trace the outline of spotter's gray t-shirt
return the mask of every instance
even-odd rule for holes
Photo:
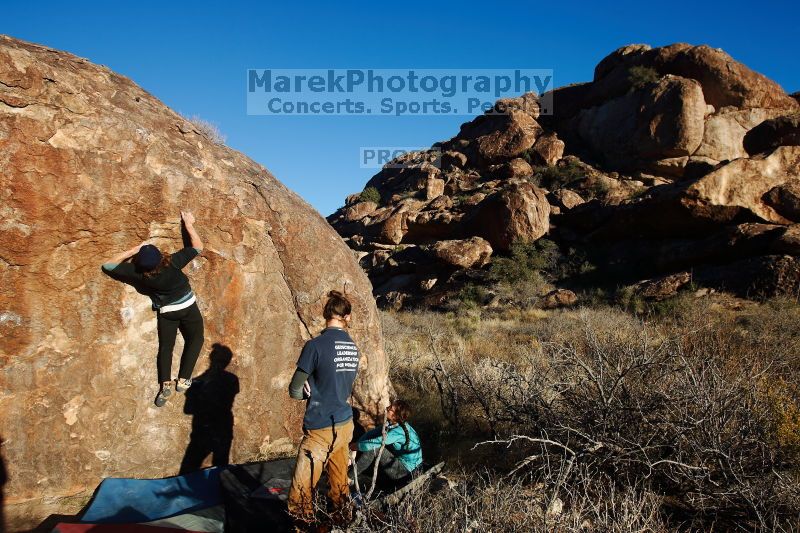
[[[297,363],[297,368],[309,374],[308,382],[311,390],[311,395],[307,402],[304,423],[304,429],[320,429],[344,422],[352,418],[352,409],[348,402],[351,394],[358,367],[360,354],[355,344],[347,332],[340,328],[328,327],[317,337],[306,342]]]

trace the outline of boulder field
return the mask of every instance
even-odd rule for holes
[[[464,124],[452,139],[434,144],[429,150],[404,154],[369,179],[363,193],[348,195],[345,205],[327,218],[351,246],[373,282],[379,304],[386,307],[437,306],[447,302],[468,283],[483,283],[495,257],[509,255],[514,243],[530,244],[546,238],[565,256],[582,257],[591,264],[595,276],[550,276],[557,285],[568,287],[618,283],[642,289],[644,280],[660,287],[659,298],[665,297],[665,287],[679,288],[693,281],[754,296],[800,291],[797,230],[800,219],[800,105],[775,82],[741,64],[719,49],[680,43],[660,48],[633,44],[614,51],[596,66],[592,81],[558,88],[540,98],[533,94],[499,100],[494,108]],[[559,301],[577,302],[576,298],[549,298],[543,293],[540,304],[550,308]],[[746,261],[740,277],[730,265]],[[440,250],[458,250],[463,262]]]

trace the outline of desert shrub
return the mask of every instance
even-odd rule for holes
[[[628,71],[628,80],[632,88],[637,89],[641,89],[652,83],[656,83],[659,81],[660,77],[658,73],[654,68],[642,66],[633,66]]]
[[[381,195],[377,188],[373,186],[369,186],[364,189],[360,194],[360,200],[373,202],[377,204],[381,204]]]
[[[659,318],[663,319],[667,318],[678,319],[689,309],[694,305],[694,299],[689,288],[681,291],[676,295],[660,300],[648,300],[638,294],[633,286],[624,286],[616,291],[614,295],[614,301],[620,308],[634,315],[649,318]]]
[[[612,292],[602,287],[590,286],[577,291],[578,299],[582,306],[589,308],[603,307],[615,302],[617,297],[617,292]]]
[[[535,166],[533,176],[529,179],[536,185],[549,190],[554,190],[566,186],[575,181],[584,177],[586,173],[584,169],[579,162],[573,159],[566,159],[553,166]]]
[[[226,140],[226,136],[222,134],[217,125],[194,114],[192,117],[183,117],[194,126],[196,130],[213,142],[219,144],[224,144]]]
[[[422,490],[381,512],[368,512],[355,531],[432,533],[447,532],[499,532],[558,531],[571,532],[600,531],[660,533],[670,531],[659,511],[659,496],[646,490],[618,489],[606,479],[585,474],[581,484],[565,495],[569,500],[569,507],[544,484],[515,477],[500,476],[488,469],[473,471],[459,469],[448,475],[447,483],[430,483]]]
[[[564,253],[555,242],[545,237],[529,243],[517,242],[513,244],[509,254],[505,256],[494,256],[489,271],[489,279],[496,284],[495,289],[500,297],[519,303],[528,302],[553,288],[552,283],[578,275],[586,274],[593,271],[595,267],[589,260],[585,252],[571,248]]]
[[[547,239],[540,239],[534,242],[516,242],[512,244],[510,254],[506,257],[498,256],[493,259],[489,273],[492,280],[498,282],[503,282],[511,284],[539,279],[542,270],[554,269],[557,264],[560,254],[557,244]]]
[[[637,294],[634,286],[624,286],[617,289],[614,294],[614,302],[622,309],[635,315],[638,315],[644,313],[646,304],[643,298]]]
[[[596,267],[592,262],[586,251],[581,249],[570,247],[564,253],[559,249],[553,250],[554,260],[548,267],[546,271],[553,280],[565,280],[569,278],[586,275],[596,271]]]
[[[527,369],[502,367],[505,372],[495,383],[484,379],[489,388],[469,387],[461,395],[473,392],[487,422],[495,432],[506,433],[508,441],[526,447],[531,453],[530,468],[558,463],[561,477],[578,465],[611,475],[615,480],[649,480],[659,491],[681,499],[683,504],[698,511],[714,509],[719,513],[728,512],[730,521],[749,519],[762,524],[776,511],[773,503],[791,491],[786,472],[772,476],[766,474],[782,467],[780,440],[770,436],[770,427],[775,427],[774,410],[769,412],[752,376],[762,376],[773,361],[750,361],[745,365],[734,365],[710,348],[720,339],[702,338],[704,348],[699,350],[675,338],[653,338],[645,328],[630,336],[624,331],[600,331],[583,322],[584,337],[580,344],[544,344],[542,352],[546,362]],[[509,434],[529,426],[533,430],[517,437]],[[791,422],[779,421],[778,428],[794,428]],[[509,429],[499,430],[501,423]]]
[[[494,288],[500,298],[512,302],[527,305],[552,288],[543,274],[543,269],[552,268],[556,263],[558,252],[557,246],[551,241],[541,240],[531,243],[518,242],[513,244],[508,256],[496,256],[493,260],[489,270],[489,278],[494,284]]]
[[[686,296],[686,293],[678,293],[680,294],[664,299],[645,303],[646,310],[649,314],[662,317],[678,317],[685,309],[691,296]]]
[[[771,419],[771,424],[769,428],[773,445],[785,450],[791,456],[800,458],[800,404],[798,404],[798,392],[797,387],[792,387],[782,378],[777,380],[762,384],[762,392],[765,398]]]
[[[588,199],[600,199],[604,197],[611,191],[611,187],[608,181],[601,179],[597,179],[592,181],[589,185],[584,191],[588,193]]]
[[[492,293],[484,286],[472,283],[469,283],[460,289],[457,297],[462,305],[471,306],[477,306],[485,304]]]
[[[520,312],[478,319],[469,338],[459,335],[454,318],[427,313],[400,316],[395,325],[399,338],[386,343],[393,369],[408,364],[416,368],[392,376],[399,393],[415,398],[438,396],[441,420],[429,419],[429,428],[444,428],[454,444],[440,442],[436,449],[460,463],[490,464],[508,480],[526,479],[524,486],[565,502],[558,529],[575,531],[588,521],[590,530],[630,530],[620,524],[636,524],[643,529],[708,528],[780,529],[800,513],[800,485],[797,471],[800,430],[799,377],[800,311],[781,301],[730,309],[686,298],[678,315],[652,315],[646,324],[627,313],[609,307],[552,312],[533,320]],[[399,355],[409,349],[409,339],[415,339],[413,355]],[[463,446],[486,442],[467,452]]]

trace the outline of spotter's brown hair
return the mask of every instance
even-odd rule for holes
[[[338,291],[333,290],[328,293],[328,299],[324,308],[323,315],[326,320],[329,320],[336,316],[343,318],[351,313],[352,306],[350,301],[346,298],[344,294]]]

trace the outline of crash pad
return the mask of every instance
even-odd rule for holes
[[[160,479],[109,478],[102,481],[88,507],[80,518],[83,523],[103,523],[126,524],[148,522],[186,513],[196,510],[221,505],[219,485],[220,467],[214,467],[183,475]]]

